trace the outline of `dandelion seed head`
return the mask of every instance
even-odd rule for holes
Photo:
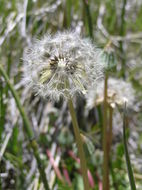
[[[112,108],[113,108],[117,105],[120,106],[124,106],[124,105],[126,101],[127,107],[132,107],[134,104],[135,99],[134,90],[132,87],[131,83],[127,82],[124,81],[120,79],[112,78],[110,77],[108,80],[107,97],[107,101]],[[96,91],[92,91],[92,89],[89,93],[89,95],[87,99],[87,104],[89,108],[93,108],[93,106],[102,103],[104,100],[104,82],[102,81],[99,85],[99,87],[97,87]]]
[[[48,97],[58,100],[62,96],[67,98],[69,96],[73,96],[77,93],[81,94],[85,94],[88,89],[94,86],[98,80],[103,76],[103,70],[104,66],[100,63],[101,50],[97,49],[92,43],[89,39],[82,39],[77,33],[70,31],[66,32],[59,32],[54,35],[48,35],[44,36],[41,40],[36,40],[31,46],[31,47],[26,50],[24,54],[24,79],[28,85],[34,89],[36,93],[44,97]]]

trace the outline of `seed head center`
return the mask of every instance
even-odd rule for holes
[[[60,58],[62,59],[58,59],[58,67],[61,68],[65,68],[65,67],[67,63],[68,62],[64,59],[66,58]]]

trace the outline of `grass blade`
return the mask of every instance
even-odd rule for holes
[[[127,167],[128,172],[129,180],[131,186],[131,190],[136,190],[135,180],[134,179],[133,172],[130,159],[128,151],[127,143],[126,132],[126,102],[125,104],[124,110],[123,123],[123,140],[124,146],[125,156]]]
[[[89,37],[93,39],[93,30],[92,19],[91,15],[90,10],[89,2],[85,0],[83,0],[83,3],[85,8],[87,20],[88,27],[89,33]]]

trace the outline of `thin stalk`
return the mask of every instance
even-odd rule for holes
[[[49,187],[47,181],[46,176],[42,162],[42,160],[41,160],[39,155],[37,142],[35,141],[33,132],[31,128],[30,123],[26,114],[23,107],[22,106],[20,102],[20,99],[12,84],[11,84],[9,79],[6,73],[1,65],[0,66],[0,72],[3,77],[5,80],[14,98],[20,113],[24,123],[24,128],[23,128],[30,142],[30,144],[29,144],[31,148],[32,149],[37,162],[38,167],[40,174],[40,176],[46,190],[49,190]]]
[[[120,34],[122,37],[125,33],[125,14],[126,10],[125,12],[126,8],[127,0],[123,0],[123,5],[121,15],[121,21]]]
[[[112,130],[113,116],[113,109],[110,105],[109,108],[109,124],[108,128],[107,141],[107,145],[108,159],[108,168],[109,166],[108,171],[108,181],[109,179],[109,174],[111,171],[111,175],[113,172],[113,168],[111,164],[111,153],[112,139]],[[113,182],[114,182],[115,176],[112,175]],[[110,167],[110,172],[109,170]]]
[[[107,139],[108,135],[107,134],[108,132],[107,127],[108,129],[107,122],[107,87],[108,77],[107,72],[105,76],[104,92],[104,110],[103,125],[103,154],[104,152],[103,159],[103,190],[109,190],[109,172],[108,161],[109,163],[108,152],[107,147],[108,137]]]
[[[90,11],[89,2],[87,0],[83,0],[84,5],[86,13],[88,26],[89,34],[90,38],[94,39],[93,38],[93,30],[92,19]]]
[[[126,129],[126,102],[125,105],[124,111],[123,122],[123,141],[125,153],[125,157],[127,166],[128,173],[130,186],[131,186],[131,190],[136,190],[135,180],[133,174],[133,172],[130,159],[127,145]]]
[[[108,153],[110,157],[110,154],[112,142],[112,129],[113,115],[113,109],[110,105],[109,107],[109,122],[108,135]]]
[[[0,190],[2,190],[2,182],[1,175],[1,171],[0,173]]]
[[[5,107],[3,95],[4,94],[4,90],[2,89],[4,89],[2,84],[2,80],[0,78],[0,144],[1,142],[2,136],[2,132],[4,128],[4,124],[5,112]]]
[[[81,170],[83,176],[84,188],[85,190],[89,190],[89,185],[87,173],[87,166],[84,152],[83,147],[83,143],[82,139],[80,135],[80,132],[77,120],[76,115],[73,104],[71,99],[68,100],[68,105],[72,120],[73,127],[76,140],[78,151],[79,156],[80,160]]]
[[[12,131],[10,131],[6,136],[3,143],[2,144],[0,151],[0,164],[1,162],[2,158],[7,147],[7,146],[12,134]]]
[[[67,0],[65,3],[64,11],[64,15],[63,26],[66,28],[70,28],[71,24],[71,13],[72,9],[71,11],[72,7],[72,0]]]
[[[125,33],[125,14],[126,10],[125,12],[126,8],[127,0],[123,0],[123,5],[121,15],[121,21],[120,32],[120,36],[122,36],[123,37]],[[125,78],[125,67],[126,65],[125,60],[125,56],[123,47],[123,43],[121,40],[119,44],[120,44],[120,49],[122,57],[122,66],[121,73],[124,78]]]
[[[11,64],[11,53],[8,53],[7,57],[8,55],[7,66],[7,76],[10,78]],[[8,84],[6,84],[5,90],[6,98],[8,98]]]

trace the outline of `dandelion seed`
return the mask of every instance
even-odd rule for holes
[[[127,107],[132,107],[132,104],[133,106],[135,100],[134,93],[134,89],[133,89],[131,84],[120,79],[110,78],[108,80],[107,98],[107,102],[108,102],[110,106],[114,108],[116,105],[120,106],[124,105],[125,101],[127,103]],[[94,91],[91,90],[87,99],[87,104],[89,108],[91,108],[95,105],[102,103],[104,100],[104,82],[102,81],[99,85],[99,87]]]
[[[94,46],[89,39],[82,39],[77,33],[73,32],[59,32],[54,35],[48,35],[44,36],[41,40],[37,40],[29,49],[25,51],[24,58],[24,79],[27,85],[33,88],[35,92],[43,97],[49,97],[52,99],[58,100],[61,96],[67,98],[69,96],[73,97],[77,93],[81,94],[85,94],[88,88],[93,88],[96,84],[98,80],[103,76],[103,70],[104,66],[99,60],[100,54],[101,56],[101,51]]]

